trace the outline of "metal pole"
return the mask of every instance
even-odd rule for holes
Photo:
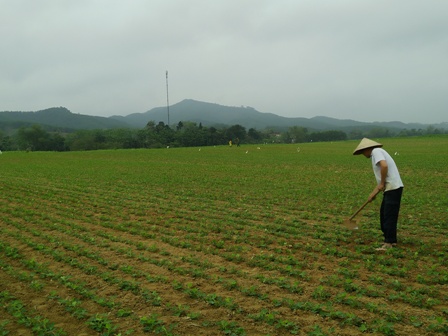
[[[166,83],[167,99],[167,109],[168,123],[168,127],[170,123],[169,108],[169,98],[168,81],[168,71],[166,71]]]

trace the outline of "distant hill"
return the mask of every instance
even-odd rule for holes
[[[45,128],[71,130],[79,130],[84,129],[88,130],[95,129],[126,128],[130,127],[128,124],[112,118],[92,116],[78,114],[74,114],[64,107],[55,107],[35,112],[0,112],[0,129],[7,129],[24,127],[28,127],[34,124],[39,124],[45,126]]]
[[[187,99],[170,106],[170,126],[175,126],[181,121],[190,121],[210,127],[226,127],[238,124],[248,129],[253,128],[260,130],[268,128],[280,131],[286,130],[293,126],[305,127],[312,131],[339,130],[348,132],[355,130],[364,131],[380,127],[390,129],[394,131],[405,129],[426,129],[429,125],[413,123],[409,124],[398,122],[378,122],[368,123],[351,120],[343,120],[321,116],[310,118],[289,118],[270,113],[260,112],[251,107],[232,107]],[[124,116],[103,117],[75,114],[63,107],[54,107],[35,112],[0,112],[0,130],[10,132],[21,127],[29,127],[34,124],[38,124],[47,130],[69,132],[83,129],[87,130],[98,129],[125,128],[144,128],[149,121],[167,123],[167,107],[157,107],[142,113],[135,113]],[[430,125],[436,128],[448,130],[448,123]]]
[[[238,124],[248,128],[263,129],[270,126],[286,126],[291,124],[290,118],[283,117],[270,113],[262,113],[250,107],[232,107],[186,99],[169,107],[171,125],[176,125],[181,121],[188,121],[200,123],[205,126],[227,125],[228,126]],[[144,127],[148,121],[155,121],[156,123],[160,121],[167,123],[167,107],[158,107],[143,113],[137,113],[131,114],[125,117],[115,116],[111,117],[118,120],[123,121],[135,127]],[[294,118],[298,122],[305,123],[309,120],[305,118]]]
[[[311,130],[345,130],[347,131],[355,129],[366,130],[378,127],[384,127],[396,130],[405,129],[426,129],[428,125],[415,123],[407,124],[400,122],[380,122],[368,123],[351,120],[343,120],[320,116],[311,118],[289,118],[276,115],[272,113],[263,113],[258,111],[251,107],[232,107],[186,99],[176,104],[170,106],[170,125],[176,125],[180,121],[190,121],[200,123],[205,126],[230,125],[238,124],[248,129],[253,128],[261,130],[267,128],[282,129],[286,129],[293,126],[305,127]],[[111,118],[124,122],[134,127],[141,128],[145,126],[148,121],[162,122],[167,123],[167,107],[157,107],[143,113],[134,113],[127,116],[112,116]],[[436,127],[448,129],[448,123],[433,125]]]

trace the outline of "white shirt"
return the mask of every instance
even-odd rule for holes
[[[391,156],[387,152],[381,148],[374,148],[371,153],[371,158],[373,170],[378,184],[381,182],[381,172],[380,165],[378,164],[381,160],[385,160],[388,167],[388,171],[386,179],[386,186],[385,191],[394,190],[404,186],[402,181],[397,167],[395,162]]]

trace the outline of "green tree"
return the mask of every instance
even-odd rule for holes
[[[17,135],[19,144],[21,149],[24,149],[34,151],[41,151],[48,150],[49,146],[50,138],[50,134],[44,130],[38,125],[34,125],[29,128],[19,128]]]
[[[137,135],[137,131],[132,129],[122,128],[118,128],[114,129],[104,130],[105,143],[105,147],[109,149],[128,148],[138,148],[139,146]]]
[[[13,150],[13,145],[12,140],[10,136],[6,136],[1,130],[0,132],[0,150],[4,151],[8,151]]]
[[[160,121],[155,128],[155,129],[159,143],[163,146],[167,146],[172,145],[175,139],[175,131],[170,128],[169,125],[165,125],[164,122]]]
[[[228,140],[232,140],[233,141],[238,138],[239,138],[240,141],[244,141],[246,138],[246,129],[242,126],[237,124],[230,127],[226,130],[225,134]]]
[[[145,127],[145,130],[150,131],[154,131],[155,133],[155,122],[153,121],[148,121],[148,122]]]
[[[49,146],[50,144],[50,149],[54,151],[66,151],[67,149],[67,147],[65,142],[65,138],[60,135],[61,134],[56,133],[51,135]]]
[[[391,136],[390,131],[389,129],[381,127],[376,127],[378,128],[374,128],[368,132],[366,136],[369,138],[382,138],[389,137]]]
[[[176,139],[179,145],[188,147],[193,146],[204,146],[208,144],[208,138],[209,134],[206,128],[204,128],[200,123],[199,127],[196,123],[190,122],[184,122],[181,130],[176,133]]]
[[[303,127],[295,126],[291,127],[290,127],[288,131],[290,135],[292,142],[298,143],[302,143],[306,141],[307,141],[308,129]]]
[[[309,140],[312,141],[336,141],[344,140],[348,139],[346,133],[342,131],[331,130],[329,131],[317,132],[309,134]]]
[[[95,135],[93,131],[85,130],[81,130],[71,134],[67,137],[66,142],[68,147],[71,151],[94,150],[99,149],[97,144],[95,140]]]
[[[57,133],[50,133],[46,131],[39,125],[34,125],[28,128],[20,128],[17,133],[16,138],[17,138],[18,148],[24,150],[24,149],[34,151],[62,151],[66,150],[65,139],[64,137]]]
[[[260,132],[253,128],[250,128],[248,131],[248,137],[249,141],[253,143],[257,143],[261,142],[263,137],[261,132]]]

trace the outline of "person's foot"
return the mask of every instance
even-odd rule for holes
[[[377,250],[375,251],[387,251],[387,250],[392,248],[394,245],[395,244],[385,243],[380,247],[375,249]]]

